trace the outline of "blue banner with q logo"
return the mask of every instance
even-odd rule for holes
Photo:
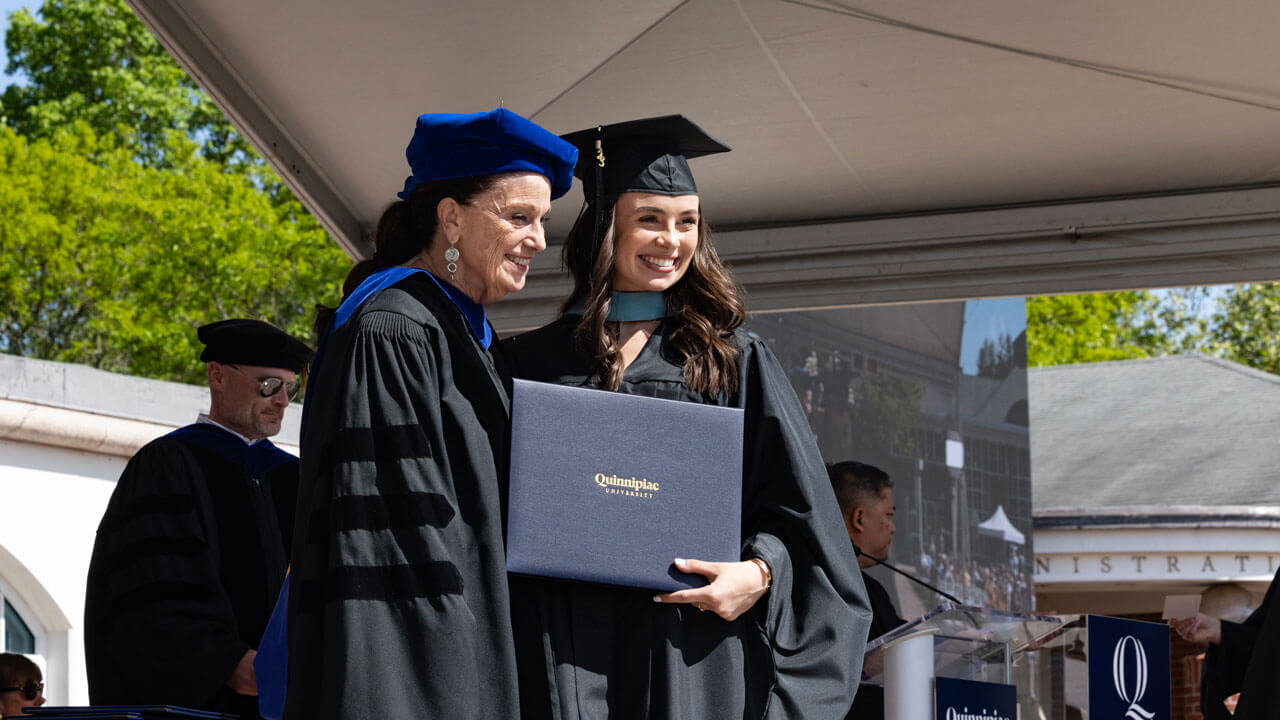
[[[1090,717],[1136,720],[1169,720],[1171,716],[1170,673],[1170,637],[1168,625],[1099,616],[1088,616],[1088,643],[1089,707]]]

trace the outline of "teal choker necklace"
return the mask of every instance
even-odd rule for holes
[[[612,297],[606,322],[629,322],[646,321],[665,318],[670,315],[666,306],[664,294],[658,291],[626,292],[614,291]],[[573,315],[585,315],[585,300],[580,300],[566,312]]]
[[[666,306],[664,294],[656,291],[634,292],[624,292],[614,291],[607,320],[611,322],[622,322],[645,321],[665,318],[669,314]]]

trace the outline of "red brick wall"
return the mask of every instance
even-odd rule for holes
[[[1173,717],[1188,720],[1203,720],[1199,709],[1200,705],[1199,682],[1204,655],[1195,648],[1192,652],[1173,660],[1172,692],[1173,696]],[[1174,642],[1184,642],[1174,634]]]

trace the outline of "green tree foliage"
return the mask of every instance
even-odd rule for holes
[[[37,16],[23,9],[14,13],[5,39],[9,72],[24,75],[28,83],[9,86],[0,97],[0,258],[0,352],[81,363],[119,372],[192,382],[202,381],[194,326],[232,316],[262,318],[306,338],[316,302],[334,303],[349,260],[190,78],[173,61],[122,0],[45,0]]]
[[[1207,351],[1206,322],[1200,315],[1199,306],[1208,295],[1204,288],[1185,288],[1158,293],[1139,291],[1036,297],[1026,299],[1028,366],[1054,365],[1150,357],[1182,352]]]
[[[1212,350],[1224,358],[1272,373],[1280,374],[1280,284],[1268,283],[1233,287],[1219,299],[1217,309],[1212,318],[1209,333]]]
[[[169,159],[168,167],[149,167],[137,162],[132,148],[111,134],[101,136],[79,121],[47,138],[32,140],[0,127],[0,255],[7,260],[0,264],[0,351],[89,365],[113,371],[190,382],[203,381],[194,326],[228,317],[259,317],[278,324],[300,337],[308,337],[313,304],[333,301],[340,293],[340,280],[349,261],[311,217],[280,211],[250,178],[200,156],[191,140],[177,132],[155,140]]]
[[[977,376],[999,379],[1005,379],[1014,369],[1026,364],[1025,336],[1021,334],[1016,339],[1002,333],[997,339],[985,338],[979,350]]]
[[[1029,298],[1027,304],[1028,365],[1036,366],[1148,357],[1195,352],[1217,356],[1264,371],[1280,374],[1280,283],[1265,283],[1235,286],[1213,292],[1206,288],[1185,288],[1156,292],[1125,292]],[[1214,304],[1212,314],[1201,309],[1209,300]]]
[[[888,449],[894,448],[897,455],[911,455],[915,449],[911,430],[917,421],[924,392],[923,386],[907,379],[885,373],[861,373],[849,388],[849,397],[853,410],[851,414],[853,436],[857,445],[855,449],[859,457],[876,459],[881,462],[879,453],[887,453]]]
[[[77,121],[87,122],[97,135],[116,134],[137,148],[139,160],[147,164],[164,164],[168,132],[178,129],[201,144],[201,153],[210,160],[241,166],[262,165],[256,156],[204,92],[178,66],[122,0],[46,0],[38,18],[23,8],[13,14],[5,39],[9,73],[21,72],[29,83],[7,87],[0,101],[6,123],[28,138],[45,138]]]
[[[1147,357],[1149,353],[1140,340],[1140,333],[1133,320],[1141,315],[1143,309],[1151,300],[1146,292],[1119,292],[1027,298],[1027,362],[1031,366],[1054,365]]]

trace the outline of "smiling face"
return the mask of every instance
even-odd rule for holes
[[[614,213],[615,241],[614,252],[613,289],[624,292],[665,291],[677,283],[688,269],[698,245],[700,198],[696,195],[671,196],[643,193],[622,193],[616,202]]]
[[[453,283],[475,302],[482,304],[494,301],[523,288],[532,258],[546,248],[545,225],[551,206],[551,187],[548,179],[539,173],[514,173],[498,178],[490,189],[463,205],[450,198],[442,201],[437,209],[444,241],[433,243],[431,255],[441,257],[450,246],[460,251]],[[443,269],[447,262],[437,261],[436,266]]]

